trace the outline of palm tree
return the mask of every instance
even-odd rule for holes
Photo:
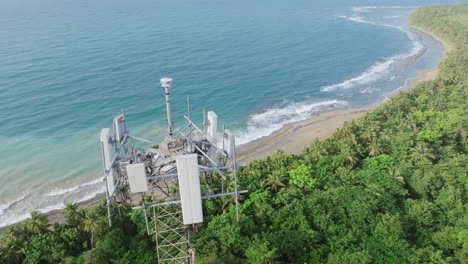
[[[356,151],[352,149],[349,145],[343,144],[341,144],[340,147],[340,151],[344,158],[345,163],[349,165],[351,165],[351,167],[354,167],[357,163],[359,161]]]
[[[455,129],[457,136],[458,136],[463,140],[465,140],[467,136],[467,131],[464,127],[462,123],[463,122],[461,122],[456,125]]]
[[[319,159],[324,155],[326,154],[326,150],[322,142],[317,138],[310,144],[310,146],[308,149],[308,154],[312,157],[318,159]]]
[[[410,119],[407,123],[407,127],[413,131],[414,133],[418,133],[420,129],[419,128],[416,122],[415,122],[411,120]]]
[[[7,260],[7,263],[22,263],[24,259],[24,257],[26,253],[24,247],[24,242],[17,238],[12,238],[7,241],[3,243],[3,244],[0,248],[0,254],[1,258]]]
[[[360,138],[365,142],[370,142],[374,136],[373,133],[368,130],[363,131],[360,135]]]
[[[412,152],[411,157],[413,161],[432,161],[436,159],[436,155],[431,152],[431,149],[428,148],[423,145],[424,144],[418,143],[415,147],[411,149]]]
[[[366,129],[367,130],[371,132],[372,133],[377,133],[375,132],[380,131],[380,127],[375,121],[371,120]]]
[[[25,224],[27,231],[33,234],[38,234],[46,231],[50,225],[48,221],[49,221],[47,217],[43,214],[42,214],[37,211],[33,211],[32,213],[31,211],[31,218],[26,221]]]
[[[94,237],[96,233],[100,230],[101,224],[101,219],[97,212],[93,210],[88,210],[85,214],[81,222],[81,226],[83,231],[90,233],[91,233],[91,241],[90,239],[91,244],[91,248],[94,248]]]
[[[369,154],[367,154],[371,157],[374,157],[379,155],[383,153],[384,153],[385,149],[381,146],[376,138],[373,138],[369,146]]]
[[[285,184],[283,182],[285,177],[281,174],[275,172],[277,171],[273,171],[272,173],[268,174],[268,175],[265,181],[265,186],[268,186],[268,190],[269,189],[272,191],[277,192],[280,188],[285,186]]]
[[[340,128],[340,133],[343,138],[349,137],[351,135],[352,131],[351,124],[349,122],[345,122],[345,123],[341,129]]]
[[[69,203],[66,203],[66,207],[64,209],[64,214],[66,218],[67,225],[71,226],[75,226],[79,225],[79,220],[78,205],[79,204],[67,202]]]
[[[396,180],[402,183],[404,183],[404,179],[401,175],[399,169],[395,167],[390,167],[389,169],[388,167],[387,173],[391,179]]]
[[[353,147],[358,145],[358,142],[355,135],[354,134],[350,134],[345,140],[345,141],[348,145],[353,146]]]

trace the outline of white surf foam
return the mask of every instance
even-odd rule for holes
[[[305,104],[306,103],[291,103],[284,107],[271,108],[261,113],[251,115],[247,123],[247,128],[237,133],[237,144],[244,144],[264,136],[268,136],[273,132],[279,129],[286,124],[307,119],[320,112],[334,109],[340,107],[345,106],[348,102],[337,100],[330,100],[322,102]]]
[[[413,9],[418,7],[416,6],[361,6],[359,7],[354,7],[351,9],[355,12],[370,12],[371,9]]]
[[[373,65],[360,75],[356,77],[346,80],[342,82],[327,86],[321,87],[320,90],[323,91],[332,91],[338,88],[349,88],[359,84],[366,84],[376,80],[376,79],[380,77],[379,73],[380,74],[388,70],[391,65],[396,62],[396,55],[382,62],[378,62]]]
[[[105,193],[106,189],[104,185],[102,188],[97,191],[84,196],[81,198],[77,200],[75,200],[72,202],[78,203],[86,201],[92,199],[97,195],[103,193]]]
[[[7,219],[1,223],[0,224],[0,228],[20,222],[25,220],[29,218],[30,216],[30,212],[26,213],[24,213],[19,215],[15,214]],[[63,209],[65,207],[63,203],[64,202],[56,204],[55,204],[42,208],[36,210],[42,213],[46,213],[55,210]]]
[[[359,90],[359,93],[363,93],[361,94],[368,93],[372,93],[372,88],[374,87],[370,86]]]
[[[65,204],[62,202],[60,203],[59,203],[47,206],[43,208],[38,209],[36,210],[42,213],[46,213],[52,211],[61,209],[65,208]]]
[[[320,88],[321,91],[332,91],[339,88],[349,88],[353,87],[357,85],[367,84],[374,81],[378,79],[388,71],[395,63],[408,59],[415,58],[421,55],[425,51],[425,47],[417,36],[417,35],[412,32],[404,27],[387,24],[381,24],[366,20],[364,17],[354,14],[351,16],[337,16],[338,18],[342,18],[353,22],[369,24],[378,26],[389,27],[397,29],[405,33],[412,42],[413,48],[409,52],[393,56],[383,61],[376,62],[369,68],[360,75],[356,77],[346,80],[342,82],[326,86]],[[396,6],[394,7],[387,7],[390,8],[400,8]]]
[[[32,210],[23,210],[23,211],[28,211],[28,213],[18,214],[13,214],[5,219],[0,223],[0,228],[13,224],[23,221],[30,217],[30,211],[34,211]],[[98,190],[91,192],[77,199],[73,199],[72,202],[78,203],[83,202],[89,200],[93,198],[97,195],[105,192],[105,185]],[[58,210],[65,208],[65,204],[63,201],[61,202],[45,206],[38,209],[34,209],[42,213],[47,213],[51,211]],[[21,198],[23,199],[19,199],[7,204],[13,204],[19,202],[24,199],[27,195]],[[87,184],[90,185],[92,184]]]
[[[48,194],[47,192],[47,196],[51,197],[52,196],[62,195],[68,193],[74,192],[80,189],[81,188],[91,185],[94,185],[102,182],[102,178],[97,178],[97,179],[69,188],[64,189],[56,188],[52,189]]]
[[[383,16],[384,19],[390,19],[402,17],[402,15],[395,15],[391,16]]]
[[[0,207],[0,215],[1,215],[13,205],[21,201],[26,198],[27,195],[24,195],[10,202],[8,202],[5,204],[1,204]]]
[[[6,227],[6,226],[14,224],[22,221],[25,220],[30,217],[30,216],[29,212],[28,214],[23,214],[7,220],[1,223],[0,224],[0,228]]]
[[[365,18],[356,14],[352,14],[351,16],[345,16],[339,15],[335,17],[340,18],[351,21],[358,23],[362,23],[374,25],[379,25],[379,24],[369,21],[365,20]]]

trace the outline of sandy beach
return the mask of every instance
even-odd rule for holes
[[[288,124],[273,133],[238,147],[238,156],[237,160],[239,164],[245,164],[252,160],[262,158],[272,154],[278,149],[282,149],[289,154],[298,154],[316,138],[323,139],[332,135],[334,131],[346,122],[359,118],[378,105],[373,106],[357,109],[341,110],[323,113],[306,120]],[[419,71],[417,77],[410,80],[406,86],[398,90],[392,92],[386,95],[389,99],[397,95],[401,92],[409,91],[422,81],[428,81],[437,78],[439,71],[437,67],[431,70]],[[92,199],[79,203],[79,208],[86,208],[94,206],[100,203],[104,198],[104,194],[98,194]],[[49,217],[51,224],[64,221],[63,210],[55,210],[45,214]],[[452,48],[451,44],[428,32],[418,29],[432,36],[444,45],[444,58]],[[5,228],[0,228],[0,234],[5,231]]]
[[[246,163],[252,160],[264,157],[273,154],[278,148],[284,151],[288,154],[297,154],[301,153],[302,149],[310,144],[315,138],[324,139],[331,136],[335,130],[341,126],[346,122],[359,118],[379,104],[367,107],[356,109],[341,110],[323,113],[306,120],[288,124],[269,135],[240,146],[238,149],[239,156],[238,163]],[[386,98],[390,99],[402,92],[408,91],[415,87],[420,82],[433,80],[437,78],[439,74],[439,67],[428,70],[418,71],[416,77],[408,81],[407,85],[402,88],[386,94]],[[432,36],[443,44],[444,48],[444,58],[451,49],[451,45],[445,41],[425,31],[419,30]]]
[[[315,138],[324,139],[331,136],[335,130],[341,126],[346,122],[359,118],[378,105],[356,109],[342,110],[324,113],[303,121],[288,124],[269,135],[240,146],[238,150],[239,156],[238,163],[246,163],[252,160],[264,157],[272,154],[278,149],[284,150],[287,154],[300,154],[303,148],[309,145]],[[418,83],[435,79],[438,75],[440,69],[437,68],[418,72],[418,77],[409,81],[407,86],[387,94],[387,98],[391,98],[402,92],[408,91],[415,87]]]

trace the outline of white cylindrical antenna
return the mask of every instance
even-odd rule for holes
[[[169,90],[171,86],[173,79],[169,78],[163,78],[159,80],[163,89],[164,89],[166,101],[166,110],[167,114],[168,128],[169,136],[172,136],[173,132],[173,126],[171,116],[170,101],[170,97]]]
[[[187,98],[187,116],[190,120],[190,99],[188,95]]]
[[[206,135],[207,130],[206,127],[207,129],[206,116],[206,111],[204,107],[203,110],[203,121],[204,131],[203,131]]]

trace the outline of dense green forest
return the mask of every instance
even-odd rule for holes
[[[410,24],[434,33],[452,43],[453,49],[440,65],[441,73],[436,80],[422,83],[410,92],[402,93],[376,108],[358,120],[347,123],[326,140],[316,140],[299,155],[287,155],[279,151],[273,156],[251,162],[240,170],[239,177],[241,188],[250,192],[242,196],[240,221],[237,222],[232,198],[204,201],[205,222],[194,231],[191,244],[196,250],[198,263],[468,263],[468,152],[468,4],[424,7],[418,9],[410,17]],[[106,208],[102,205],[89,209],[79,209],[72,203],[65,208],[66,222],[50,226],[45,216],[35,212],[24,223],[12,226],[0,239],[0,263],[156,263],[156,258],[154,237],[147,236],[141,210],[132,210],[127,206],[113,206],[114,226],[108,227],[106,220]]]

